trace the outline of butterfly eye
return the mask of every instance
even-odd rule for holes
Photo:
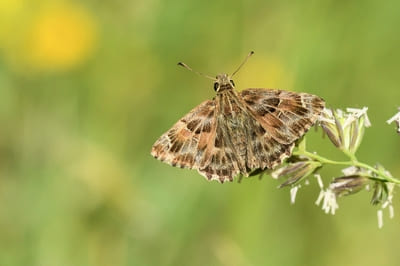
[[[214,90],[217,91],[219,87],[219,83],[217,82],[215,82],[214,85]]]
[[[230,82],[234,87],[235,85],[235,84],[233,80],[230,80]]]

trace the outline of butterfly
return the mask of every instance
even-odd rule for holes
[[[152,146],[151,155],[157,159],[176,167],[194,169],[209,180],[216,180],[222,183],[226,181],[233,181],[236,176],[241,175],[248,177],[251,173],[273,168],[282,163],[285,158],[290,157],[296,141],[304,135],[317,120],[325,105],[324,100],[317,96],[305,93],[299,93],[282,90],[249,88],[241,91],[236,91],[232,78],[254,52],[251,52],[232,75],[220,74],[214,78],[195,71],[198,74],[213,80],[216,96],[211,100],[206,100],[192,110],[172,126],[172,128],[162,135]],[[183,63],[177,64],[193,71],[190,67]]]

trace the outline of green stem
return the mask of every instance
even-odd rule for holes
[[[367,169],[373,172],[379,176],[377,177],[383,181],[391,182],[396,184],[400,184],[400,180],[397,179],[390,176],[389,176],[382,171],[380,171],[364,163],[358,161],[355,157],[356,156],[351,156],[351,161],[337,161],[331,160],[316,154],[303,150],[302,151],[298,150],[293,152],[293,155],[303,155],[315,160],[316,160],[322,163],[337,165],[340,165],[355,166]]]
[[[356,162],[358,162],[357,157],[356,159],[355,155],[348,151],[344,149],[341,149],[343,153],[351,159],[351,161]]]
[[[322,163],[332,164],[339,165],[352,165],[352,161],[337,161],[331,160],[313,153],[306,151],[295,151],[294,150],[293,155],[303,155],[316,160]]]

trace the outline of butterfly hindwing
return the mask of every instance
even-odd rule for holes
[[[216,121],[218,125],[216,129],[214,140],[212,143],[210,141],[210,158],[208,162],[204,163],[198,170],[198,172],[209,180],[217,180],[222,183],[226,181],[232,181],[235,176],[240,173],[239,159],[235,151],[232,147],[228,139],[224,137],[222,128],[220,124]]]
[[[309,128],[313,125],[318,118],[324,107],[324,102],[320,97],[305,93],[298,93],[281,90],[263,89],[247,89],[240,92],[239,94],[245,103],[248,109],[262,125],[266,131],[270,133],[273,138],[280,143],[285,144],[291,144],[305,134]]]

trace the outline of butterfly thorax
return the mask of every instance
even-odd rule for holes
[[[228,90],[232,90],[234,87],[235,86],[233,81],[229,75],[224,73],[222,74],[218,74],[216,77],[216,81],[214,84],[214,90],[219,93]]]

